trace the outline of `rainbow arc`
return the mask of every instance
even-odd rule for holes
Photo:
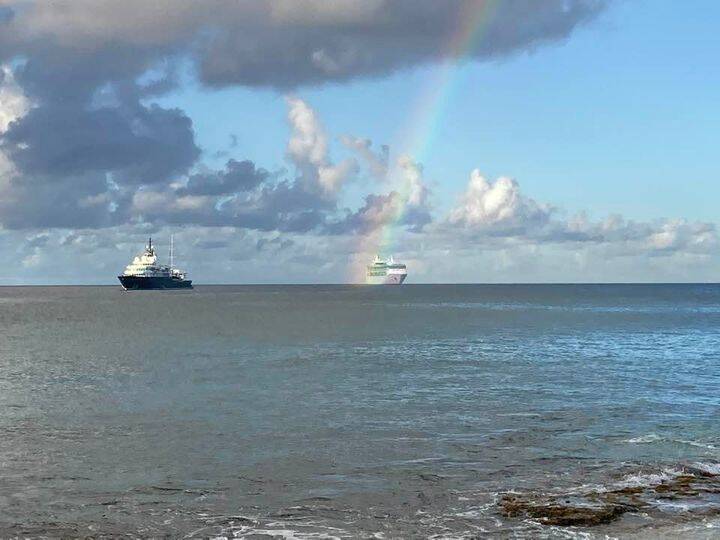
[[[437,128],[444,117],[455,90],[461,83],[459,63],[482,42],[502,0],[478,0],[466,2],[455,22],[455,30],[451,34],[442,56],[444,60],[433,70],[431,81],[417,97],[407,124],[395,140],[407,141],[396,155],[409,157],[421,163],[436,141]],[[376,226],[360,237],[360,242],[350,272],[351,282],[362,282],[364,278],[364,267],[376,253],[387,257],[397,249],[397,236],[402,230],[402,223],[407,213],[412,186],[395,163],[388,172],[388,179],[395,193],[392,207],[381,216]]]

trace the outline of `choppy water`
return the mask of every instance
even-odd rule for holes
[[[0,536],[166,536],[177,537],[394,538],[667,536],[720,537],[720,500],[713,486],[678,497],[661,497],[656,486],[688,471],[720,472],[720,285],[528,286],[408,286],[384,288],[329,286],[257,287],[199,287],[193,291],[124,293],[117,287],[0,288]],[[642,509],[595,527],[547,526],[525,516],[507,517],[500,506],[504,494],[537,498],[603,492],[620,486],[648,487]]]

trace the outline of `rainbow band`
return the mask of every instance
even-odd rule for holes
[[[437,127],[444,116],[449,102],[460,82],[458,60],[464,58],[480,43],[495,15],[501,0],[471,0],[464,3],[464,9],[459,9],[454,31],[442,56],[444,60],[433,73],[432,81],[415,101],[408,125],[402,132],[408,135],[394,139],[408,141],[401,149],[400,155],[414,156],[420,162],[433,145],[436,138]],[[358,261],[351,270],[351,282],[364,282],[364,270],[368,257],[377,254],[389,254],[396,246],[395,238],[397,233],[401,231],[401,224],[407,212],[411,186],[398,169],[394,167],[387,173],[397,195],[395,208],[386,215],[378,227],[361,237],[357,252],[365,262]]]

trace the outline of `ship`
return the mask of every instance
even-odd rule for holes
[[[157,262],[157,256],[150,237],[148,243],[143,253],[137,255],[118,278],[125,290],[155,290],[178,289],[192,289],[192,281],[186,278],[186,273],[174,267],[173,254],[174,243],[171,236],[170,265],[162,265]]]
[[[403,283],[407,276],[407,269],[405,264],[395,262],[391,256],[387,261],[376,255],[375,259],[371,264],[367,266],[366,283],[376,285],[399,285]]]

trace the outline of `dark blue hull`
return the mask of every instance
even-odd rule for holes
[[[192,281],[169,277],[150,277],[128,276],[122,275],[118,277],[124,289],[129,290],[156,290],[179,289],[192,289]]]

